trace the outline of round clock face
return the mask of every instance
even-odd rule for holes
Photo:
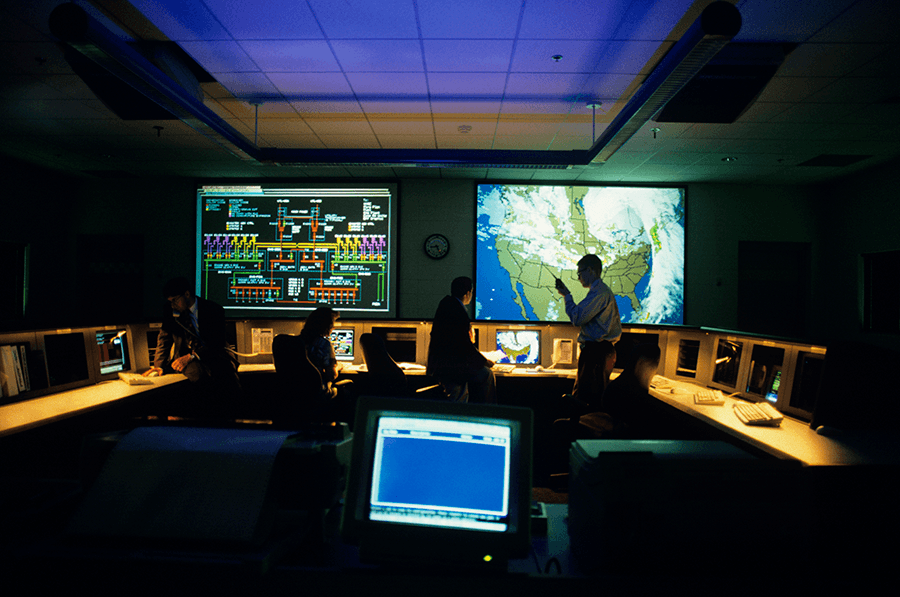
[[[447,238],[440,234],[432,234],[425,240],[424,249],[428,256],[434,259],[440,259],[446,256],[449,251],[449,242]]]

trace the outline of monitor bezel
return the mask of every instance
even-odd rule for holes
[[[124,359],[123,368],[120,372],[130,372],[134,370],[134,357],[132,349],[130,330],[125,326],[110,326],[112,327],[96,328],[91,330],[93,340],[92,345],[91,358],[94,375],[97,381],[102,381],[118,379],[119,370],[107,373],[102,373],[102,366],[100,360],[100,350],[96,340],[98,334],[102,334],[110,333],[121,334],[121,341]]]
[[[383,310],[357,310],[343,304],[323,302],[301,304],[288,308],[238,306],[219,300],[229,318],[243,318],[275,320],[303,320],[317,307],[329,306],[341,312],[345,319],[395,320],[400,312],[398,304],[399,290],[400,231],[399,222],[400,186],[397,180],[387,180],[368,183],[343,179],[328,181],[308,181],[286,179],[277,181],[253,178],[239,181],[215,179],[201,179],[195,185],[196,203],[195,207],[196,219],[195,268],[196,294],[208,299],[203,283],[202,248],[204,229],[203,191],[208,188],[221,187],[247,187],[262,186],[274,190],[312,190],[330,189],[351,190],[367,189],[388,190],[390,198],[388,217],[389,241],[388,252],[390,261],[386,270],[387,282],[387,308]]]
[[[332,334],[338,332],[349,332],[351,337],[351,354],[348,356],[339,355],[337,350],[335,350],[335,355],[337,360],[343,362],[352,362],[355,360],[357,339],[357,332],[355,327],[349,326],[339,326],[332,329]],[[332,346],[334,346],[334,342],[332,340]]]
[[[652,325],[675,326],[685,325],[688,320],[686,313],[687,305],[687,280],[689,265],[688,253],[690,192],[687,185],[676,183],[650,183],[630,182],[626,183],[604,182],[586,182],[574,180],[545,181],[535,184],[497,179],[474,181],[472,187],[474,196],[473,217],[477,222],[481,213],[478,200],[480,186],[501,186],[512,187],[525,186],[560,187],[620,188],[672,190],[677,189],[682,195],[684,243],[682,258],[682,288],[681,321],[652,322]],[[496,324],[554,324],[569,321],[563,312],[557,320],[523,317],[515,317],[511,319],[481,313],[477,287],[483,287],[485,280],[478,277],[479,245],[476,233],[472,246],[472,257],[476,295],[474,301],[473,322]],[[569,288],[575,290],[575,296],[581,298],[584,290],[577,286],[575,267],[569,272],[564,270],[560,277],[565,278],[565,273],[573,276],[569,281]],[[623,321],[623,324],[640,324],[640,321]],[[617,300],[628,300],[625,296],[617,295]]]
[[[533,412],[529,409],[520,407],[364,396],[359,399],[356,413],[350,473],[342,515],[341,536],[346,543],[359,546],[361,559],[375,563],[412,563],[485,565],[488,554],[497,562],[526,555],[530,546],[530,515],[532,470]],[[386,416],[392,416],[497,423],[510,426],[513,449],[511,454],[509,504],[510,528],[504,532],[419,526],[370,520],[368,516],[378,420]]]
[[[545,351],[543,345],[544,339],[544,335],[541,328],[533,327],[514,326],[496,326],[493,330],[493,338],[491,350],[500,350],[498,343],[498,334],[505,332],[527,332],[537,334],[538,353],[536,362],[532,363],[517,363],[510,361],[509,363],[521,368],[534,368],[542,365]],[[504,361],[496,361],[500,363]]]

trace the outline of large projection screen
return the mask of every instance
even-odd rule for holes
[[[272,183],[261,184],[202,185],[198,187],[197,282],[199,294],[222,305],[229,317],[276,318],[305,317],[315,308],[329,306],[338,310],[344,318],[396,318],[397,185],[380,183],[367,185],[325,184],[309,185]]]
[[[475,317],[479,320],[552,322],[567,321],[563,300],[554,287],[555,277],[562,278],[578,303],[588,293],[577,280],[577,262],[586,253],[596,253],[604,263],[603,279],[615,295],[623,323],[656,324],[683,324],[684,317],[685,189],[675,187],[573,186],[504,184],[478,184],[477,189],[477,215]]]

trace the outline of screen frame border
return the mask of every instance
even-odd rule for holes
[[[391,191],[391,205],[388,218],[389,222],[390,238],[389,254],[393,257],[393,264],[388,269],[388,275],[394,282],[388,282],[388,294],[389,306],[386,312],[353,312],[340,305],[334,306],[323,302],[308,310],[287,310],[283,312],[261,311],[256,313],[226,308],[226,318],[238,320],[244,319],[279,320],[289,321],[303,320],[317,307],[329,306],[340,312],[343,320],[398,319],[400,312],[399,298],[401,294],[399,288],[401,252],[400,238],[401,234],[401,187],[400,180],[396,178],[363,182],[344,178],[302,179],[273,179],[259,178],[237,179],[221,179],[213,178],[194,179],[193,184],[195,214],[194,269],[195,278],[194,287],[195,296],[207,297],[201,293],[202,279],[202,218],[203,210],[199,192],[203,186],[251,186],[262,185],[272,188],[307,188],[311,189],[332,188],[370,188],[385,187]]]
[[[358,546],[371,556],[389,561],[396,555],[391,552],[396,545],[401,552],[409,553],[411,544],[433,557],[435,552],[454,561],[479,561],[487,552],[501,559],[527,554],[530,547],[530,517],[533,459],[533,414],[531,409],[513,406],[460,403],[387,397],[362,396],[359,400],[356,412],[350,470],[341,521],[341,537],[347,543]],[[510,519],[515,521],[515,529],[499,533],[484,531],[428,527],[373,521],[368,518],[368,499],[371,492],[372,472],[376,439],[373,435],[382,416],[401,416],[483,422],[513,422],[512,441],[520,446],[518,452],[513,451],[510,469]]]
[[[473,220],[475,224],[471,247],[473,280],[475,284],[475,297],[477,301],[479,282],[477,278],[478,249],[478,186],[483,185],[535,186],[559,186],[632,188],[681,189],[684,199],[684,236],[682,322],[652,322],[645,325],[660,326],[689,326],[688,305],[689,251],[690,194],[688,183],[674,183],[616,182],[592,181],[588,183],[576,180],[514,181],[500,179],[472,180],[473,206]],[[473,309],[473,322],[493,324],[542,324],[565,323],[566,319],[557,320],[487,319],[478,316],[476,305]],[[623,322],[623,324],[640,325],[642,322]]]

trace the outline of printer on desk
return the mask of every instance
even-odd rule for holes
[[[247,429],[219,429],[184,427],[148,427],[89,436],[83,442],[81,461],[82,479],[87,490],[67,529],[69,536],[111,540],[170,542],[246,547],[263,545],[272,533],[277,511],[324,512],[339,502],[347,480],[352,439],[346,425],[326,426],[299,431],[278,431]]]
[[[576,440],[570,449],[569,528],[572,554],[583,574],[623,573],[643,576],[693,574],[704,568],[711,575],[740,576],[748,561],[740,556],[750,556],[753,561],[763,553],[767,560],[799,562],[809,554],[808,537],[780,519],[768,505],[779,495],[787,495],[803,504],[806,488],[799,474],[802,465],[797,461],[761,460],[729,444],[715,441],[636,440]]]

